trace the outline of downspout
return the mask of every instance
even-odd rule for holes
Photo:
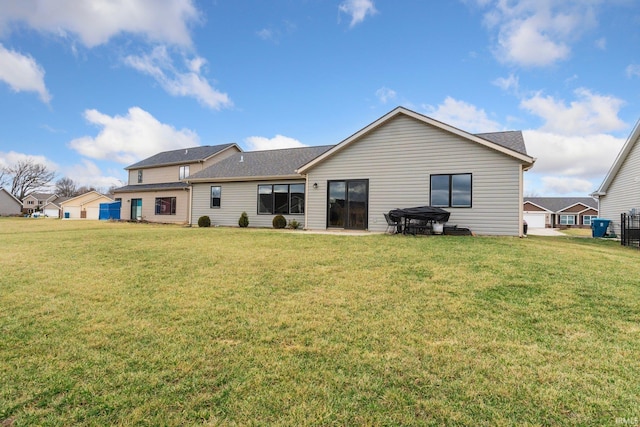
[[[304,221],[304,225],[303,229],[306,230],[308,229],[308,224],[307,226],[308,221],[309,201],[309,194],[311,190],[309,183],[309,175],[305,173],[305,192]]]
[[[518,234],[520,238],[524,237],[523,226],[523,199],[524,183],[523,185],[524,177],[524,165],[520,163],[519,169],[520,167],[519,182],[519,210],[518,208],[519,213],[518,226],[519,227]]]
[[[193,204],[192,197],[192,185],[188,182],[190,181],[185,181],[188,185],[188,186],[185,190],[189,192],[188,196],[188,200],[189,200],[187,212],[188,218],[188,225],[192,227],[192,202]]]

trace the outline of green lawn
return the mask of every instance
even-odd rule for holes
[[[202,228],[106,222],[0,218],[0,426],[45,425],[224,425],[343,425],[638,425],[640,413],[640,252],[607,240],[567,237],[500,238],[439,236],[415,237],[381,235],[359,236],[316,235],[300,232],[244,229]]]

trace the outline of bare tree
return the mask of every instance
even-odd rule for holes
[[[97,191],[95,187],[91,186],[82,186],[77,188],[75,196],[76,195],[81,195],[91,191]]]
[[[32,159],[18,161],[14,166],[4,167],[4,173],[11,178],[11,193],[21,201],[24,197],[38,189],[47,186],[55,176],[55,172],[48,170],[46,165],[35,163]]]
[[[5,168],[0,168],[0,188],[3,188],[7,182],[6,171],[5,173]]]
[[[76,183],[72,179],[67,177],[64,177],[56,182],[56,194],[61,197],[73,197],[77,195],[77,187]]]

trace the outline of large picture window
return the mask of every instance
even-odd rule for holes
[[[437,207],[472,207],[472,175],[468,173],[464,174],[445,174],[431,175],[430,190],[430,205]]]
[[[258,214],[304,214],[305,184],[270,184],[268,185],[258,185]]]
[[[211,208],[220,208],[221,206],[221,187],[219,186],[212,186],[211,189]]]
[[[160,198],[155,198],[155,215],[176,215],[176,197],[164,197]]]
[[[560,224],[563,225],[574,225],[576,224],[575,219],[575,215],[560,215]]]

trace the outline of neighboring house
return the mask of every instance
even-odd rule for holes
[[[56,194],[35,192],[28,195],[23,199],[22,204],[22,209],[23,213],[30,214],[37,212],[41,212],[44,206],[48,203],[54,200],[58,197]]]
[[[22,210],[22,202],[14,196],[7,190],[3,188],[0,188],[0,216],[13,216],[21,214]]]
[[[213,164],[235,154],[242,150],[235,144],[231,143],[222,145],[193,147],[159,153],[125,168],[128,173],[128,185],[114,190],[115,199],[122,202],[120,219],[125,220],[144,220],[152,222],[173,223],[190,223],[191,188],[184,180],[189,176],[200,171]]]
[[[114,200],[106,196],[95,191],[90,191],[81,195],[71,198],[60,203],[60,206],[62,210],[62,215],[64,219],[91,219],[98,220],[99,218],[100,206],[101,203],[112,203]]]
[[[43,206],[42,210],[45,216],[51,218],[62,218],[62,210],[61,203],[70,199],[72,197],[58,197],[53,200],[47,203]]]
[[[527,155],[521,131],[489,133],[474,135],[404,108],[398,107],[335,146],[242,153],[190,176],[188,180],[193,186],[193,207],[190,223],[195,224],[200,216],[209,215],[214,224],[236,225],[242,210],[248,213],[251,226],[270,226],[274,214],[282,213],[288,220],[302,218],[306,229],[359,229],[383,232],[388,227],[383,215],[392,209],[426,205],[442,207],[451,213],[449,224],[467,227],[477,234],[521,236],[523,227],[523,172],[531,168],[535,159]],[[277,171],[259,165],[267,165],[271,161],[281,163]],[[304,196],[304,205],[299,202]]]
[[[525,197],[523,205],[523,218],[527,223],[529,228],[561,228],[568,227],[587,228],[591,227],[591,220],[598,217],[598,203],[593,197]]]
[[[640,120],[639,120],[598,189],[591,195],[599,199],[599,214],[601,218],[610,219],[614,232],[619,235],[621,234],[621,214],[633,211],[640,215]]]

